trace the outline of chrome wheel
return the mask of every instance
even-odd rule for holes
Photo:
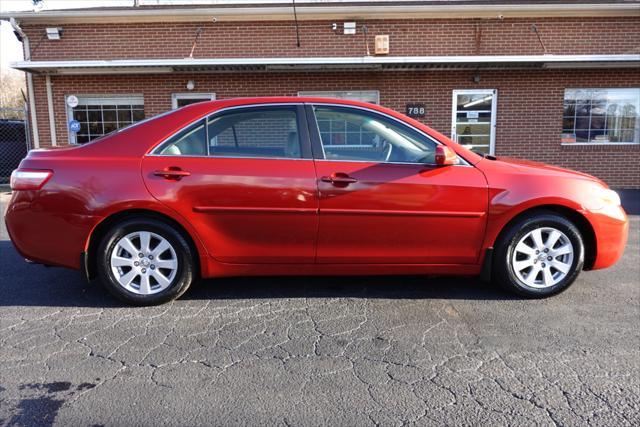
[[[116,244],[111,254],[110,261],[111,270],[119,285],[128,291],[136,294],[145,295],[156,294],[168,288],[173,281],[177,273],[178,263],[176,252],[168,240],[155,233],[146,231],[140,231],[128,234],[120,239]]]
[[[557,284],[570,273],[574,257],[574,249],[570,239],[562,232],[552,227],[543,227],[532,230],[519,240],[512,254],[511,264],[516,277],[527,286],[538,289],[551,287]]]

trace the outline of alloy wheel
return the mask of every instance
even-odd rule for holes
[[[525,234],[516,245],[511,258],[511,264],[516,277],[527,286],[540,289],[552,287],[561,281],[570,273],[574,257],[574,247],[568,237],[560,230],[550,227],[539,227]]]
[[[110,261],[111,270],[119,285],[130,292],[141,295],[156,294],[168,288],[172,283],[177,273],[178,267],[178,260],[175,249],[167,239],[155,233],[147,231],[138,231],[128,234],[118,240],[111,254]]]

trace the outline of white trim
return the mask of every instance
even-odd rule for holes
[[[127,67],[138,73],[144,70],[140,67],[156,67],[157,72],[169,72],[192,67],[224,67],[247,66],[262,67],[268,70],[286,70],[293,66],[310,68],[398,66],[406,65],[487,64],[497,64],[524,65],[539,64],[547,66],[552,63],[579,63],[583,66],[588,63],[598,64],[602,63],[625,64],[636,63],[640,67],[640,54],[620,54],[618,55],[509,55],[487,56],[398,56],[378,57],[374,56],[354,57],[296,57],[250,58],[216,58],[194,59],[190,58],[170,59],[87,60],[43,61],[20,61],[11,63],[10,66],[23,71],[40,72],[74,73],[74,69],[84,68],[83,73],[92,70],[109,69],[109,73],[119,72],[128,72]],[[152,73],[154,69],[146,71]]]
[[[105,101],[109,102],[111,101],[117,105],[118,103],[125,104],[129,102],[142,101],[137,104],[143,105],[144,99],[143,94],[137,93],[131,94],[73,94],[78,97],[78,105],[105,105]],[[70,94],[65,96],[65,100]]]
[[[545,4],[533,1],[528,4],[512,4],[505,0],[503,4],[454,4],[447,2],[426,5],[414,4],[395,5],[390,1],[385,4],[373,5],[348,5],[340,4],[334,0],[322,0],[315,5],[303,4],[297,5],[297,19],[302,20],[341,19],[446,18],[481,17],[494,18],[501,17],[588,16],[609,16],[638,15],[637,3],[591,3]],[[271,6],[266,2],[259,0],[245,6],[240,5],[233,7],[174,7],[160,8],[146,7],[51,10],[36,12],[8,12],[0,14],[0,19],[7,20],[11,17],[30,23],[44,22],[51,23],[80,22],[84,23],[101,22],[202,21],[203,17],[210,18],[215,17],[221,21],[240,21],[293,20],[290,2],[285,0],[280,6]]]
[[[50,132],[51,142],[52,146],[57,146],[56,130],[55,123],[55,116],[54,111],[53,96],[51,79],[50,75],[46,75],[45,81],[46,83],[47,105],[49,120]]]
[[[37,116],[36,110],[35,95],[33,79],[33,73],[26,73],[27,81],[27,88],[29,107],[29,111],[31,122],[31,130],[33,138],[33,149],[39,149],[40,147],[39,132]],[[24,38],[23,40],[25,55],[27,57],[29,57],[29,45],[28,38]]]
[[[573,62],[561,63],[563,62],[555,63],[545,63],[543,68],[552,69],[582,69],[586,68],[590,69],[605,68],[638,68],[640,65],[639,61],[621,62],[613,62],[601,61],[599,62],[587,62],[577,63]]]
[[[639,145],[640,143],[636,142],[608,142],[610,143],[602,142],[578,142],[572,143],[564,142],[560,144],[563,146],[616,146]]]
[[[178,109],[177,103],[179,99],[197,99],[210,100],[212,101],[216,99],[216,93],[201,93],[185,92],[183,93],[172,93],[171,98],[171,109]]]
[[[492,96],[491,113],[490,129],[489,154],[494,156],[495,152],[496,120],[497,120],[497,89],[466,89],[462,90],[453,90],[452,95],[452,116],[451,139],[457,143],[457,96],[467,94],[484,94]],[[466,144],[460,144],[464,146]]]

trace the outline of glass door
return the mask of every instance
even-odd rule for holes
[[[493,89],[479,90],[453,90],[453,97],[452,122],[452,139],[460,144],[465,146],[470,149],[481,154],[494,154],[495,150],[495,141],[497,90]]]

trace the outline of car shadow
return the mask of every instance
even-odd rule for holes
[[[423,299],[498,300],[510,300],[518,298],[490,284],[486,284],[477,278],[410,276],[319,276],[314,277],[300,276],[281,277],[240,277],[200,280],[180,299],[189,301],[204,300],[219,300],[305,298]],[[0,306],[87,307],[113,308],[126,306],[106,292],[97,281],[88,284],[78,271],[54,267],[50,268],[25,262],[15,250],[9,241],[0,241]]]

